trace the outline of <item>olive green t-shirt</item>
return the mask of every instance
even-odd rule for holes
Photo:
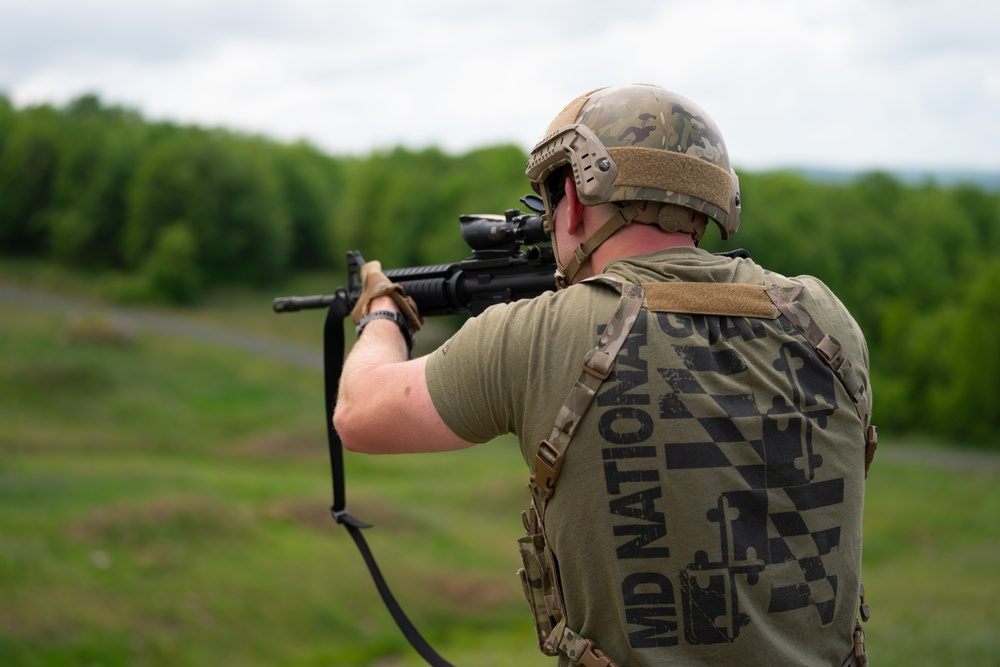
[[[563,470],[546,512],[546,534],[558,561],[569,626],[591,640],[621,666],[677,664],[841,665],[851,650],[860,579],[864,462],[864,426],[842,385],[788,320],[651,312],[644,308],[568,449]],[[610,320],[620,297],[616,290],[600,283],[585,283],[529,300],[493,307],[470,321],[427,361],[426,379],[433,403],[448,427],[465,440],[482,442],[508,432],[518,435],[523,456],[530,466],[540,440],[546,437],[587,353]],[[763,284],[763,270],[751,260],[713,255],[695,248],[676,248],[613,262],[605,270],[636,283],[671,281]],[[867,349],[860,329],[839,300],[816,278],[797,277],[805,288],[800,300],[824,332],[837,336],[865,384],[866,414],[870,414]]]

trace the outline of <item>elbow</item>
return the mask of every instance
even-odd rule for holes
[[[348,406],[342,403],[338,403],[333,416],[333,427],[345,449],[354,452],[366,453],[370,451],[365,445],[362,435],[364,431],[358,424],[357,413]]]

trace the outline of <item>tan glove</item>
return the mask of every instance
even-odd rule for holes
[[[413,299],[407,296],[403,287],[393,282],[382,272],[380,261],[369,261],[362,266],[360,273],[362,285],[362,292],[351,313],[352,319],[356,325],[360,324],[362,318],[369,314],[371,301],[379,296],[389,296],[396,304],[409,323],[412,332],[418,331],[426,319],[419,316],[418,309]]]

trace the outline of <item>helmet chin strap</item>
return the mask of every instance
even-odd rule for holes
[[[583,265],[600,246],[618,231],[634,222],[658,226],[663,232],[681,232],[690,235],[696,247],[705,232],[708,219],[705,214],[679,205],[639,200],[615,204],[617,211],[601,225],[595,233],[577,246],[568,262],[563,264],[557,245],[551,194],[546,184],[543,180],[537,188],[544,203],[544,226],[550,237],[557,268],[554,276],[557,290],[570,286]],[[573,183],[568,183],[565,197],[574,197]],[[655,213],[654,218],[637,219],[646,212]]]
[[[569,286],[583,265],[596,249],[615,233],[632,222],[641,213],[643,209],[633,201],[621,208],[610,218],[590,237],[574,249],[572,257],[566,265],[562,267],[558,250],[554,247],[557,266],[557,271],[555,276],[557,289],[562,289]],[[552,230],[553,246],[555,246],[555,232]]]

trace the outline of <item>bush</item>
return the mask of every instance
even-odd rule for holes
[[[158,235],[157,241],[144,266],[143,274],[146,279],[149,291],[153,297],[176,303],[191,303],[201,294],[202,282],[196,238],[186,222],[178,221],[163,228]]]

